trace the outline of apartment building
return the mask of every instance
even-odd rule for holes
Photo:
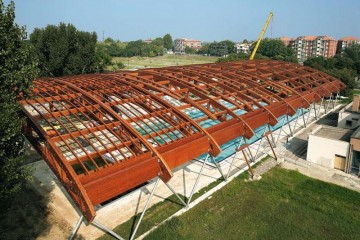
[[[191,39],[183,38],[178,38],[180,39],[175,39],[174,44],[175,53],[176,52],[183,53],[185,52],[185,48],[188,47],[192,48],[196,50],[198,50],[200,49],[202,45],[200,40]]]
[[[337,42],[334,38],[327,36],[302,36],[297,38],[289,40],[285,38],[281,39],[284,43],[286,45],[288,41],[289,41],[288,46],[291,46],[295,50],[298,61],[301,63],[310,57],[321,56],[328,58],[333,57],[336,53]]]
[[[337,53],[343,53],[348,46],[352,44],[360,44],[360,39],[355,37],[347,36],[349,37],[345,37],[338,40],[337,47]]]
[[[289,46],[292,39],[288,37],[281,37],[280,39],[284,44],[285,46]]]

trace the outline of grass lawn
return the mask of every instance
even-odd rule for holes
[[[355,94],[360,94],[360,89],[353,89],[352,92],[353,96]]]
[[[188,65],[193,64],[212,63],[216,61],[218,57],[205,56],[191,55],[163,55],[165,56],[151,57],[133,57],[129,58],[121,57],[114,57],[113,60],[115,63],[120,61],[126,65],[126,69],[132,69],[151,68],[155,68],[169,66]]]
[[[266,173],[260,181],[244,182],[245,175],[242,175],[231,182],[212,196],[181,216],[172,219],[148,235],[145,239],[258,239],[360,239],[360,193],[307,177],[295,171],[286,170],[277,167]]]

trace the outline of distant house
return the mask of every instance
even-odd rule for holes
[[[201,47],[202,45],[200,40],[191,39],[183,38],[177,38],[179,39],[175,39],[174,43],[174,47],[175,53],[184,53],[186,47],[189,47],[196,50],[197,52]]]
[[[345,37],[338,40],[337,47],[337,53],[343,53],[348,46],[352,44],[360,44],[360,39],[355,37],[347,36],[349,37]]]
[[[237,51],[237,53],[243,52],[244,53],[250,53],[250,49],[251,43],[237,43],[236,42],[235,47]]]
[[[142,41],[148,44],[152,43],[153,39],[149,38],[147,39]]]
[[[281,37],[280,39],[284,44],[285,46],[289,46],[291,42],[292,39],[288,37]]]

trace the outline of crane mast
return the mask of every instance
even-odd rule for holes
[[[273,14],[271,11],[264,26],[261,32],[254,49],[253,49],[252,53],[250,57],[250,60],[253,60],[257,50],[263,37],[263,35],[264,35],[268,25],[273,15]]]

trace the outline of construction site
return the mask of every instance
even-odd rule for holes
[[[304,151],[299,148],[300,144],[290,144],[291,141],[302,141],[293,135],[298,134],[321,116],[338,109],[338,92],[346,86],[338,80],[314,69],[290,63],[268,60],[250,61],[194,65],[67,77],[38,79],[34,82],[33,99],[22,101],[23,110],[28,118],[24,130],[27,138],[41,155],[56,177],[49,174],[43,161],[33,163],[37,169],[34,173],[40,187],[47,188],[55,194],[53,205],[61,206],[60,212],[66,212],[66,220],[72,225],[77,222],[71,237],[78,233],[90,239],[101,236],[105,232],[117,238],[123,238],[110,230],[137,213],[143,212],[131,235],[133,239],[143,217],[149,207],[173,194],[186,211],[206,197],[200,197],[192,201],[194,193],[220,178],[226,183],[243,171],[249,170],[250,177],[255,178],[251,166],[269,153],[274,159],[296,159],[293,155],[303,156]],[[177,194],[186,196],[186,201]]]

